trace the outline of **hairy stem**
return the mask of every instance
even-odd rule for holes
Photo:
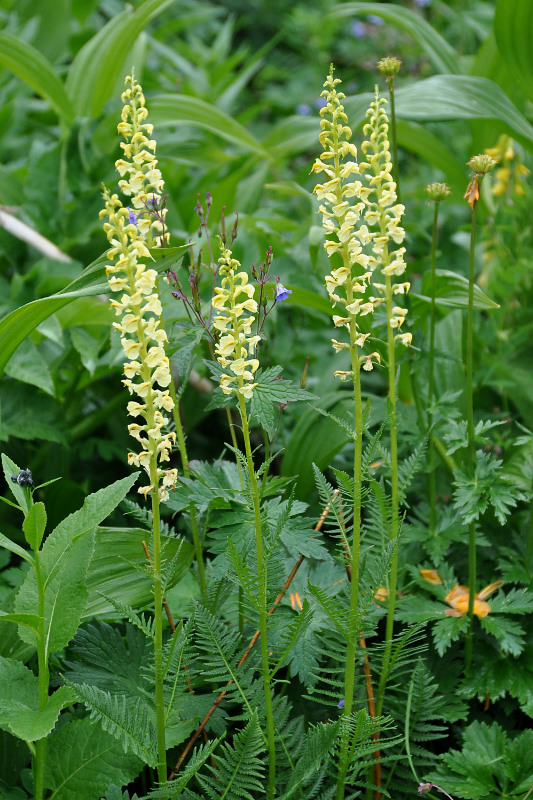
[[[36,577],[38,593],[38,613],[39,617],[37,643],[38,669],[39,711],[44,709],[48,701],[49,691],[49,679],[48,658],[45,634],[45,592],[43,575],[41,571],[39,551],[37,547],[34,552]],[[43,737],[35,743],[35,754],[33,766],[34,794],[35,800],[42,800],[44,793],[44,781],[47,745],[47,738]]]
[[[204,603],[207,601],[207,583],[206,578],[202,544],[194,504],[189,505],[189,512],[193,542],[198,572],[198,577],[202,599]],[[190,477],[190,472],[189,461],[184,431],[179,410],[179,406],[174,383],[174,379],[172,379],[168,389],[171,397],[174,402],[173,415],[177,439],[177,442],[182,464],[183,473],[186,478]]]
[[[436,480],[434,462],[434,447],[432,433],[433,419],[432,404],[434,400],[435,388],[435,376],[434,372],[435,352],[436,295],[436,259],[439,201],[435,201],[434,210],[431,255],[431,301],[429,347],[428,405],[427,412],[428,454],[428,470],[427,481],[430,512],[430,535],[435,535],[436,523]]]
[[[475,466],[474,413],[473,410],[473,331],[475,246],[477,217],[477,199],[472,206],[469,270],[469,283],[466,340],[466,393],[468,442],[466,458],[466,464],[469,476],[473,479]],[[476,525],[474,521],[469,524],[469,585],[468,624],[465,645],[465,669],[467,672],[471,665],[473,648],[473,616],[476,587]]]
[[[154,614],[154,659],[156,714],[157,744],[158,759],[157,764],[157,772],[159,783],[164,783],[167,779],[165,719],[163,672],[163,593],[161,567],[160,505],[159,501],[157,467],[157,455],[153,454],[151,458],[150,467],[150,479],[153,487],[152,496],[153,554]]]
[[[270,680],[267,631],[267,568],[264,560],[259,492],[253,461],[245,399],[240,393],[238,396],[246,458],[247,468],[253,502],[255,527],[258,582],[259,621],[261,656],[267,735],[268,758],[269,764],[267,792],[267,800],[273,800],[275,793],[276,759],[275,754],[275,735]]]

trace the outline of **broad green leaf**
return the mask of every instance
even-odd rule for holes
[[[19,614],[0,611],[0,622],[8,622],[24,626],[31,630],[36,634],[38,634],[38,629],[41,619],[39,616],[32,614]]]
[[[26,540],[34,552],[39,549],[43,538],[47,520],[46,510],[43,502],[37,502],[32,505],[23,522],[23,529]]]
[[[99,258],[91,264],[73,281],[63,290],[53,295],[33,301],[17,309],[9,314],[0,321],[0,378],[4,371],[7,363],[16,349],[32,330],[50,316],[77,298],[101,294],[109,292],[105,271],[106,260],[105,255]],[[189,245],[162,249],[154,249],[153,252],[159,274],[164,274],[167,268],[173,266],[189,249]]]
[[[461,72],[458,54],[448,43],[421,15],[409,9],[388,3],[366,2],[348,2],[332,7],[331,16],[336,17],[341,17],[372,14],[380,17],[387,22],[404,31],[414,38],[424,50],[435,66],[440,72],[455,74]]]
[[[529,148],[533,150],[533,127],[513,104],[501,88],[492,81],[481,77],[454,75],[437,75],[395,91],[397,116],[405,119],[425,121],[465,119],[469,120],[484,119],[497,121],[500,127]]]
[[[82,508],[67,517],[47,537],[40,556],[42,573],[45,584],[45,635],[48,654],[66,646],[76,631],[87,602],[88,592],[86,585],[87,571],[93,554],[95,529],[120,503],[137,478],[138,472],[109,486],[87,497]],[[38,596],[36,576],[30,571],[18,592],[15,603],[15,612],[34,613],[38,606]],[[22,628],[19,633],[24,641],[33,644],[35,636]]]
[[[29,384],[14,380],[2,380],[0,384],[0,440],[7,441],[12,437],[28,440],[38,439],[62,443],[66,443],[67,424],[60,404],[52,397],[37,391]]]
[[[397,119],[397,134],[398,144],[405,149],[417,154],[443,172],[452,189],[464,193],[466,178],[465,167],[454,158],[445,142],[422,126],[415,123],[410,123],[405,120]]]
[[[15,543],[2,534],[0,532],[0,546],[14,553],[22,558],[32,565],[34,564],[34,560],[31,554]]]
[[[47,704],[43,710],[39,711],[39,692],[38,679],[31,670],[19,661],[0,657],[0,683],[2,687],[2,692],[0,698],[0,726],[17,737],[26,741],[34,742],[48,735],[55,725],[61,709],[72,702],[75,696],[72,690],[66,687],[61,687],[49,697]]]
[[[208,102],[188,95],[169,95],[164,94],[155,96],[150,99],[150,119],[159,128],[168,125],[174,126],[178,122],[204,129],[233,143],[238,145],[241,149],[259,154],[263,157],[267,157],[264,147],[250,132],[232,117]]]
[[[310,290],[295,286],[291,284],[286,286],[292,290],[289,300],[291,305],[300,305],[304,307],[316,310],[328,315],[330,318],[333,314],[334,310],[329,300],[324,296]]]
[[[469,285],[467,278],[457,273],[447,270],[436,270],[436,305],[452,308],[467,308]],[[489,298],[476,283],[474,287],[474,308],[480,310],[489,310],[498,309],[500,306]],[[411,296],[420,300],[431,303],[430,291],[431,275],[427,272],[423,277],[421,294],[413,292]]]
[[[531,50],[531,44],[533,37],[533,5],[530,0],[498,0],[495,13],[494,28],[498,48],[507,66],[511,69],[513,77],[530,100],[533,100],[533,66]]]
[[[126,72],[131,70],[131,63],[126,63],[133,45],[150,20],[174,3],[174,0],[146,0],[136,10],[129,8],[112,16],[105,26],[82,47],[72,62],[66,81],[66,88],[74,104],[78,117],[95,117],[99,116],[107,100],[115,94]]]
[[[71,337],[72,343],[77,351],[84,366],[92,376],[97,366],[98,354],[102,346],[101,340],[92,336],[84,328],[78,327],[72,327],[69,331]]]
[[[16,350],[5,369],[6,374],[15,379],[39,388],[51,396],[55,396],[55,391],[53,382],[48,365],[43,358],[35,344],[26,338]]]
[[[45,785],[50,791],[47,800],[85,800],[104,796],[112,783],[122,787],[134,779],[142,767],[142,762],[135,756],[125,753],[121,744],[87,717],[66,724],[55,730],[48,740],[48,754],[46,766]]]
[[[22,40],[2,30],[0,34],[0,63],[12,71],[32,88],[35,92],[48,101],[65,123],[69,125],[74,119],[74,112],[72,104],[63,84],[55,71],[53,66],[41,52]]]
[[[117,611],[105,597],[111,597],[118,602],[139,608],[151,603],[153,598],[153,582],[150,576],[141,573],[135,566],[144,569],[148,567],[142,541],[149,542],[150,532],[140,528],[117,528],[99,527],[96,533],[94,554],[87,575],[87,585],[89,592],[89,599],[83,613],[83,619],[103,614],[116,616]],[[176,537],[162,536],[163,557],[167,562],[174,557],[179,549],[179,556],[175,564],[169,586],[175,585],[189,569],[195,552],[192,544]]]

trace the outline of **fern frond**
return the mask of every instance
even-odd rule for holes
[[[203,792],[202,796],[195,793],[192,797],[213,800],[253,800],[263,794],[265,786],[265,769],[264,760],[260,757],[265,749],[256,714],[252,713],[249,722],[243,730],[235,734],[232,745],[225,742],[213,756],[215,767],[209,765],[206,770],[208,774],[198,771],[196,778]]]
[[[244,558],[236,549],[231,539],[229,539],[227,557],[233,569],[235,576],[235,581],[239,587],[241,587],[255,612],[259,614],[259,605],[257,581],[257,570],[253,571],[250,565],[246,563]]]
[[[154,635],[154,620],[145,616],[146,615],[139,614],[129,605],[121,602],[112,597],[100,592],[99,593],[102,597],[114,607],[121,617],[126,619],[133,625],[143,632],[148,638],[153,639]]]
[[[348,612],[345,605],[343,604],[338,595],[330,595],[320,587],[307,582],[309,591],[317,601],[321,609],[332,622],[345,641],[348,636]]]
[[[84,684],[68,683],[79,700],[89,709],[91,719],[99,722],[103,729],[120,741],[125,751],[134,753],[150,766],[154,767],[157,762],[155,715],[153,707],[144,700],[139,698],[134,702],[125,695],[114,695],[97,687]]]
[[[423,462],[427,446],[427,441],[425,438],[410,456],[400,462],[398,469],[398,483],[399,503],[405,505],[407,491],[415,474],[421,470],[424,466]]]
[[[243,671],[237,669],[237,665],[241,652],[245,649],[243,640],[238,631],[226,625],[203,608],[198,607],[195,618],[196,636],[195,644],[199,654],[199,662],[201,666],[201,674],[206,681],[217,684],[222,688],[226,688],[233,701],[241,702],[247,710],[249,717],[253,712],[251,700],[255,697],[257,686],[252,687],[253,677],[253,670],[249,668]]]
[[[212,754],[221,741],[221,737],[201,745],[195,749],[187,764],[182,770],[176,779],[160,786],[139,800],[177,800],[184,791],[192,779],[197,773]]]
[[[288,659],[295,645],[298,641],[305,633],[311,623],[313,616],[313,612],[307,600],[305,599],[301,612],[297,614],[293,620],[285,629],[282,634],[283,645],[283,649],[276,663],[271,671],[271,680]]]
[[[305,797],[310,798],[314,795],[309,783],[314,782],[314,789],[318,789],[323,779],[323,772],[324,764],[329,758],[335,746],[340,728],[340,720],[332,723],[322,723],[310,727],[305,738],[301,756],[298,760],[292,772],[286,788],[279,800],[291,800],[298,791],[306,789]]]
[[[147,529],[147,533],[151,533],[152,529],[152,514],[149,509],[141,506],[134,501],[128,499],[124,499],[119,506],[124,510],[126,514],[132,517]],[[163,520],[161,520],[161,531],[162,535],[171,537],[174,536],[174,530]]]

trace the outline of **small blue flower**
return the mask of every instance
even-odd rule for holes
[[[372,15],[368,15],[366,19],[370,23],[377,25],[382,25],[384,24],[384,20],[380,17],[376,15],[370,14]]]
[[[358,39],[363,39],[366,35],[366,29],[364,24],[359,20],[354,20],[351,24],[350,29],[353,36]]]
[[[287,299],[292,292],[292,290],[287,289],[279,282],[276,287],[276,292],[275,301],[280,302]]]
[[[345,703],[345,702],[344,698],[340,700],[337,706],[337,708],[342,709],[344,707]]]
[[[414,2],[415,6],[420,7],[420,8],[429,6],[431,4],[431,0],[414,0]]]
[[[325,98],[324,97],[320,97],[315,100],[313,104],[315,108],[320,109],[326,106],[327,102]]]
[[[138,224],[138,223],[136,214],[132,211],[130,207],[126,207],[129,213],[129,224],[134,224],[137,228]]]
[[[296,113],[300,115],[308,115],[312,113],[312,109],[311,108],[308,104],[304,103],[301,103],[296,106]]]

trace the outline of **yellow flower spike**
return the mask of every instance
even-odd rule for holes
[[[130,208],[124,207],[118,195],[104,189],[105,208],[99,213],[104,222],[103,227],[111,246],[107,254],[110,263],[105,267],[109,285],[113,292],[122,291],[120,301],[112,300],[110,305],[121,320],[112,326],[121,333],[121,344],[127,360],[124,366],[124,386],[139,399],[128,402],[128,414],[144,422],[129,424],[128,431],[142,446],[142,453],[128,453],[128,463],[145,469],[149,476],[149,485],[138,489],[141,494],[148,495],[156,487],[161,500],[168,496],[167,487],[176,479],[163,480],[168,471],[158,469],[157,461],[168,461],[175,435],[163,431],[169,420],[161,414],[161,408],[170,413],[175,405],[166,388],[171,382],[170,366],[164,350],[166,334],[160,327],[161,305],[156,289],[157,271],[146,267],[142,260],[152,260],[149,249],[156,236],[165,236],[163,221],[167,210],[157,205],[157,219],[151,214],[150,203],[155,204],[164,186],[155,156],[156,143],[151,138],[152,126],[146,122],[147,114],[142,88],[128,75],[123,100],[122,120],[117,130],[127,140],[121,144],[125,156],[115,163],[121,179],[119,185],[131,204]]]
[[[227,395],[233,394],[241,396],[245,399],[250,399],[257,384],[252,380],[259,366],[258,358],[248,358],[255,353],[260,337],[251,333],[258,307],[254,297],[255,288],[248,281],[247,273],[239,270],[241,266],[228,248],[223,247],[219,262],[219,273],[221,277],[221,287],[216,287],[212,305],[219,313],[214,319],[214,327],[223,334],[215,346],[215,353],[218,361],[226,372],[221,375],[220,386],[223,393]],[[243,293],[248,298],[241,302],[236,302]]]

